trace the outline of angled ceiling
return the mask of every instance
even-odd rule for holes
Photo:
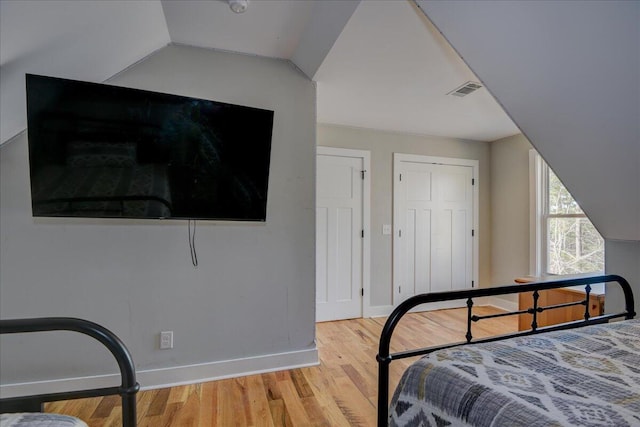
[[[227,2],[218,0],[200,1],[180,1],[162,0],[162,6],[166,19],[167,27],[172,41],[176,43],[277,58],[290,59],[294,53],[312,12],[315,3],[307,1],[251,1],[245,13],[236,14],[231,11]]]
[[[418,0],[420,6],[491,89],[493,93],[576,199],[602,235],[607,239],[640,241],[640,2],[620,1],[598,1],[512,2],[490,1],[477,2],[457,1],[442,2]]]
[[[39,74],[97,82],[102,82],[154,51],[168,44],[170,40],[160,2],[132,1],[109,1],[91,2],[70,0],[66,1],[0,1],[0,144],[26,129],[25,73]]]
[[[412,2],[405,0],[325,0],[321,1],[269,0],[250,0],[248,10],[243,14],[233,14],[225,0],[99,1],[0,1],[0,142],[4,142],[26,128],[24,73],[34,73],[101,83],[170,42],[290,60],[318,84],[318,121],[327,123],[488,141],[519,133],[516,127],[484,88],[462,99],[445,95],[467,81],[477,79]]]
[[[378,129],[478,140],[490,141],[519,133],[518,129],[484,88],[462,98],[447,94],[466,82],[479,80],[413,2],[406,1],[362,1],[356,10],[317,72],[314,79],[318,82],[318,121]]]

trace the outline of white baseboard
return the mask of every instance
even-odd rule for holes
[[[392,305],[384,305],[380,306],[371,306],[366,309],[363,317],[367,318],[372,317],[385,317],[389,316],[395,307]]]
[[[136,371],[136,376],[142,390],[146,390],[176,386],[263,373],[318,365],[319,361],[317,347],[313,349],[251,357],[245,358],[166,368]],[[92,376],[0,385],[0,397],[5,398],[20,396],[50,393],[104,387],[111,387],[120,384],[120,374],[115,374]]]
[[[142,390],[176,386],[256,374],[318,365],[319,361],[317,348],[313,349],[246,358],[169,368],[142,371],[138,375]]]

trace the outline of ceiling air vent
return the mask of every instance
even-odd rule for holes
[[[459,97],[463,97],[483,87],[480,83],[469,81],[452,91],[447,94]]]

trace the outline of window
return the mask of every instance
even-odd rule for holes
[[[532,175],[532,193],[531,197],[532,215],[531,247],[533,256],[531,268],[531,273],[536,276],[545,275],[562,275],[604,271],[604,241],[598,232],[577,203],[555,174],[535,151],[532,151],[531,159]]]

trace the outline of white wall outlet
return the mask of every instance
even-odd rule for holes
[[[169,349],[173,348],[173,331],[164,331],[160,332],[160,349]]]

